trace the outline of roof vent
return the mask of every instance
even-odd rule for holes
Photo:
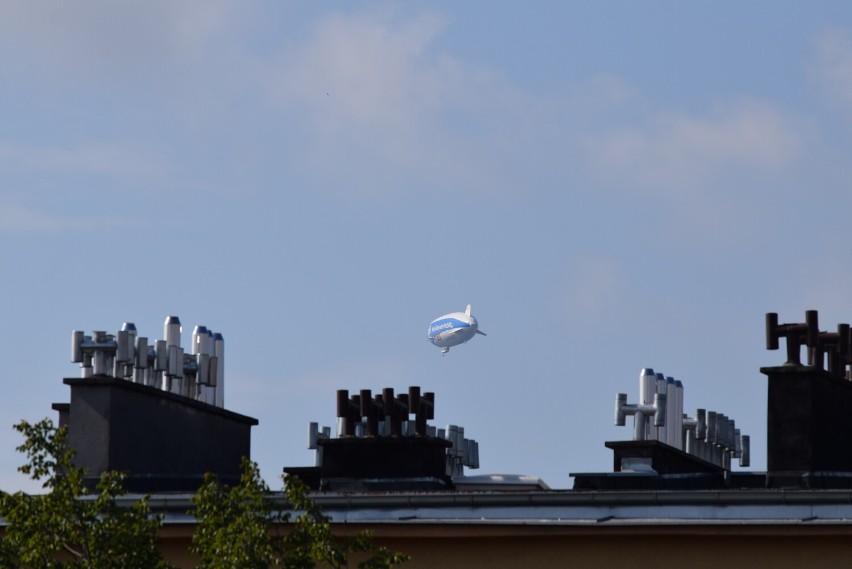
[[[628,405],[626,393],[616,394],[615,413],[615,426],[625,426],[625,416],[634,415],[633,441],[655,440],[727,470],[731,470],[731,458],[738,458],[741,467],[750,466],[750,436],[741,434],[734,420],[721,413],[697,408],[694,419],[683,413],[683,383],[648,368],[643,368],[640,375],[640,403]]]
[[[285,467],[285,472],[300,476],[313,487],[336,490],[348,489],[444,489],[453,487],[453,477],[463,476],[464,468],[479,468],[479,450],[477,441],[466,438],[463,427],[452,425],[440,430],[427,423],[434,417],[435,394],[431,392],[421,393],[420,387],[411,385],[406,393],[396,394],[393,388],[385,388],[375,395],[367,388],[350,395],[349,390],[337,390],[337,434],[333,438],[330,427],[320,427],[318,423],[309,423],[308,447],[316,452],[315,467]]]
[[[819,331],[818,322],[818,311],[809,309],[805,314],[805,322],[778,324],[778,313],[766,313],[766,345],[768,350],[778,350],[780,337],[786,338],[787,360],[784,365],[791,366],[801,366],[800,354],[802,343],[807,347],[807,365],[812,366],[819,370],[825,370],[838,379],[851,379],[846,367],[852,363],[852,336],[850,336],[850,325],[846,323],[838,323],[836,332]]]
[[[114,335],[103,331],[94,331],[91,336],[77,330],[72,332],[71,362],[81,364],[81,377],[86,378],[97,376],[117,378],[157,388],[221,407],[224,407],[224,340],[221,334],[210,331],[206,326],[198,325],[193,331],[191,353],[187,354],[181,346],[181,324],[178,316],[168,316],[164,323],[164,339],[154,341],[150,346],[147,337],[138,336],[135,324],[127,321]]]

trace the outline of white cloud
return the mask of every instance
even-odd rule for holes
[[[588,78],[572,86],[569,90],[567,107],[575,113],[595,113],[606,112],[615,107],[627,104],[637,96],[635,88],[619,77],[609,74],[600,74]]]
[[[626,275],[622,267],[612,259],[603,257],[578,257],[568,264],[568,273],[560,293],[565,318],[576,328],[586,330],[610,326],[612,322],[623,316],[627,304],[628,287]]]
[[[60,232],[69,231],[95,231],[107,228],[117,227],[128,228],[139,224],[125,217],[113,216],[109,218],[80,215],[66,215],[53,213],[30,207],[0,202],[0,233]]]
[[[402,129],[410,127],[418,120],[418,113],[439,103],[443,80],[453,72],[451,62],[446,62],[447,67],[421,60],[423,67],[417,69],[418,61],[445,24],[434,17],[424,16],[408,21],[396,22],[386,15],[371,18],[365,15],[347,16],[336,14],[319,23],[308,43],[282,61],[282,73],[277,89],[284,102],[296,101],[318,110],[322,107],[326,112],[316,117],[327,128],[333,128],[333,123],[341,119],[364,125],[380,124]]]
[[[8,204],[0,204],[0,232],[4,233],[56,231],[81,227],[81,223],[68,218],[53,215],[27,208]]]
[[[322,187],[363,195],[414,191],[425,187],[437,193],[464,188],[505,188],[512,141],[530,108],[535,108],[499,73],[487,69],[467,67],[448,55],[434,52],[435,41],[444,28],[444,20],[429,13],[407,18],[383,12],[354,15],[336,14],[319,22],[304,44],[281,54],[267,71],[270,100],[281,112],[293,117],[305,134],[297,165],[319,179]]]
[[[75,173],[102,175],[124,178],[149,177],[161,174],[168,168],[166,160],[148,150],[135,145],[112,142],[82,143],[72,146],[53,146],[31,147],[0,141],[0,167],[7,171],[15,170],[40,172]]]
[[[115,227],[136,227],[141,222],[133,220],[134,213],[122,209],[106,215],[97,215],[94,200],[101,204],[128,204],[120,198],[128,191],[137,191],[141,188],[148,192],[164,191],[158,182],[168,176],[170,167],[166,160],[150,150],[131,144],[99,142],[62,146],[26,146],[0,141],[0,180],[6,192],[0,202],[0,233],[89,231]]]
[[[819,82],[829,98],[839,104],[852,108],[852,29],[835,27],[826,30],[816,39],[817,63],[817,76]]]
[[[337,14],[320,21],[301,45],[281,53],[262,73],[268,80],[271,103],[291,119],[294,130],[304,135],[291,161],[323,189],[353,196],[402,194],[425,191],[440,195],[462,191],[495,194],[530,192],[531,182],[545,191],[559,180],[576,179],[579,171],[588,170],[593,185],[646,193],[661,199],[697,194],[707,198],[739,176],[775,175],[799,154],[801,143],[796,123],[771,105],[757,101],[740,102],[707,117],[673,113],[660,114],[644,124],[601,131],[602,126],[627,115],[624,109],[638,96],[631,86],[616,76],[602,74],[566,88],[560,98],[550,98],[523,91],[497,70],[469,65],[437,50],[446,22],[435,15],[402,16],[388,12],[353,15]]]
[[[767,104],[749,102],[737,106],[713,117],[700,118],[677,114],[660,115],[643,127],[625,128],[589,138],[587,148],[598,176],[630,192],[640,190],[670,197],[679,194],[693,194],[698,190],[720,190],[734,173],[778,173],[800,153],[801,141],[793,121]]]
[[[107,0],[95,0],[82,3],[39,0],[13,0],[3,4],[3,16],[0,20],[0,68],[14,68],[30,73],[47,72],[68,78],[106,72],[118,75],[196,59],[214,36],[232,21],[235,5],[226,0],[209,0],[193,2],[172,2],[165,0],[142,2],[115,2]]]

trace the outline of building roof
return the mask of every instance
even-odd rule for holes
[[[758,490],[674,491],[576,491],[572,490],[475,492],[456,491],[351,493],[315,492],[310,495],[334,524],[402,525],[545,526],[585,527],[699,525],[708,526],[761,526],[770,525],[849,526],[852,531],[852,490],[808,490],[762,489]],[[158,494],[151,496],[149,503],[153,511],[163,514],[165,525],[194,523],[190,494]],[[290,507],[281,493],[271,496],[284,510]],[[139,499],[141,495],[126,495],[119,500],[129,502]]]

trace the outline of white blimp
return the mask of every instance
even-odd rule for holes
[[[451,347],[467,342],[476,334],[487,335],[478,329],[478,321],[471,313],[471,307],[469,303],[464,312],[456,312],[444,315],[432,321],[427,332],[429,341],[441,349],[442,354],[446,354]]]

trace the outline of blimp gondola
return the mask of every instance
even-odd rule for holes
[[[471,307],[469,303],[464,312],[455,312],[441,316],[430,323],[427,333],[429,341],[434,345],[440,348],[442,354],[446,354],[451,347],[465,343],[478,334],[484,336],[488,335],[478,329],[478,321],[471,313]]]

